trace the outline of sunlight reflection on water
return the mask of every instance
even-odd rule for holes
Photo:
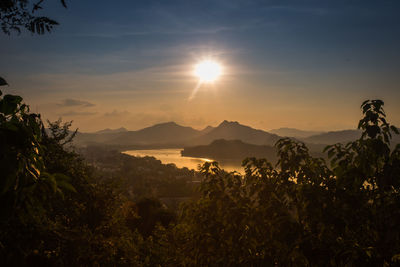
[[[124,151],[125,154],[138,157],[142,157],[149,156],[154,157],[159,160],[164,164],[168,164],[171,163],[175,164],[179,168],[186,167],[190,169],[198,170],[198,166],[203,163],[213,161],[213,159],[202,158],[186,157],[182,157],[181,154],[182,149],[153,149],[149,150],[134,150]],[[221,168],[223,168],[227,171],[242,171],[240,164],[224,164],[220,164]]]

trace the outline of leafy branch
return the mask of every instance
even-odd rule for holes
[[[34,34],[41,35],[52,31],[54,26],[58,25],[58,22],[54,20],[47,17],[41,16],[36,16],[36,12],[41,9],[43,9],[42,5],[45,0],[41,0],[32,3],[28,0],[2,0],[0,3],[0,26],[4,34],[11,35],[12,32],[21,33],[23,28],[24,29]],[[60,0],[62,5],[66,8],[67,6],[65,0]]]

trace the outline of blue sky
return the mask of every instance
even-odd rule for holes
[[[64,9],[56,0],[46,4],[41,14],[54,18],[61,23],[52,34],[43,36],[21,35],[1,36],[0,64],[1,74],[11,84],[7,92],[21,94],[35,111],[52,120],[62,117],[66,120],[74,120],[74,125],[84,131],[121,127],[136,129],[156,123],[172,120],[198,128],[216,124],[225,119],[238,121],[256,128],[268,129],[288,126],[306,129],[321,130],[354,128],[360,116],[359,106],[364,99],[379,98],[385,101],[390,120],[400,126],[400,74],[400,1],[267,1],[235,0],[193,1],[98,1],[86,0],[82,1],[67,1],[69,9]],[[203,85],[193,100],[187,101],[198,80],[192,75],[193,66],[203,58],[212,58],[223,64],[224,74],[214,85]]]

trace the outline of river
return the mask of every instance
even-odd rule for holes
[[[141,157],[149,156],[154,157],[159,160],[164,164],[168,164],[172,163],[176,165],[177,167],[181,168],[186,167],[192,169],[198,170],[198,166],[203,163],[213,161],[213,159],[202,158],[186,157],[181,156],[181,151],[184,149],[151,149],[149,150],[131,150],[123,152],[124,153],[132,156]],[[237,163],[220,163],[220,167],[228,171],[237,171],[242,172],[242,167]]]

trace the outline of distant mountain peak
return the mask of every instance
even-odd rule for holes
[[[116,133],[125,132],[128,130],[126,129],[127,128],[121,127],[117,129],[113,129],[107,128],[106,129],[95,132],[95,133],[99,134],[112,133]]]
[[[215,127],[209,126],[205,127],[202,131],[206,131],[214,128]]]
[[[239,126],[240,124],[239,122],[235,121],[229,121],[225,120],[217,127],[224,126]]]
[[[160,123],[153,125],[156,126],[181,126],[176,123],[172,121],[168,122]]]
[[[168,133],[166,132],[173,133],[171,132],[176,132],[176,134],[181,133],[183,132],[181,131],[189,131],[189,132],[194,134],[200,132],[188,126],[183,126],[176,123],[172,121],[169,122],[159,123],[149,127],[139,130],[137,131],[140,132],[148,132],[157,131],[158,133],[163,132]]]
[[[200,131],[202,134],[205,134],[213,130],[215,127],[209,126],[206,127]]]

